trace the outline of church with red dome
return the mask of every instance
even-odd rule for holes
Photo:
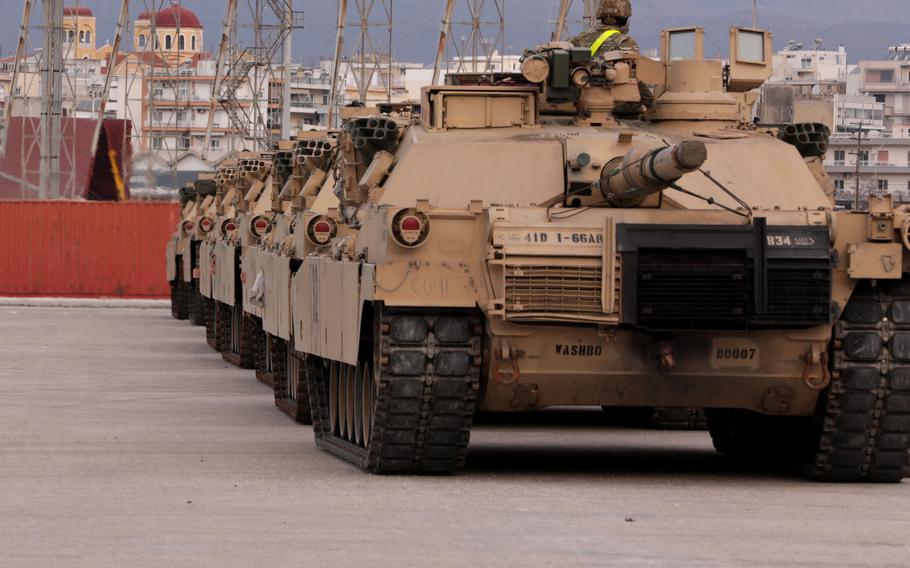
[[[199,18],[189,9],[176,2],[156,12],[143,11],[134,23],[134,32],[133,47],[136,52],[153,51],[168,59],[172,63],[181,63],[203,52],[204,30]]]

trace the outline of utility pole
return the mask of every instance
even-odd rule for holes
[[[753,0],[753,12],[752,27],[757,30],[758,22],[758,8],[757,4],[758,0]]]
[[[859,125],[858,136],[852,139],[857,141],[857,146],[856,151],[851,153],[851,155],[855,155],[856,159],[855,174],[855,189],[853,211],[860,211],[860,177],[863,152],[864,123],[860,121]]]
[[[291,77],[292,55],[292,33],[288,33],[285,38],[282,57],[282,91],[281,95],[282,99],[281,130],[280,138],[283,140],[289,140],[291,136],[291,127],[290,123],[291,119]],[[294,10],[293,6],[294,0],[287,0],[287,4],[285,16],[286,20],[285,24],[289,29],[293,29],[294,23]]]
[[[63,91],[63,48],[62,44],[63,24],[63,0],[43,0],[44,14],[44,40],[41,69],[42,83],[42,106],[40,120],[40,168],[39,199],[59,198],[62,105]]]

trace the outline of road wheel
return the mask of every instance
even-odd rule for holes
[[[373,474],[453,474],[463,469],[479,390],[482,332],[481,315],[473,310],[429,310],[387,309],[379,307],[366,315],[358,365],[314,358],[308,366],[307,380],[316,442],[319,447]]]

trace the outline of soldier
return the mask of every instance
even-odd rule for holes
[[[635,54],[639,54],[639,47],[636,41],[628,35],[632,9],[630,0],[602,0],[598,15],[601,25],[596,29],[582,34],[570,40],[572,44],[578,47],[590,47],[592,57],[596,58],[601,55],[611,52],[621,51]],[[654,104],[653,94],[648,86],[640,80],[639,87],[642,105],[649,108]],[[640,114],[640,109],[617,108],[617,112],[621,114]]]

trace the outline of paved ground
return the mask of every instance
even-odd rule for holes
[[[171,319],[167,310],[23,308],[0,306],[0,566],[158,567],[163,566],[564,566],[910,566],[910,482],[899,486],[816,485],[776,472],[749,473],[735,470],[713,454],[706,434],[605,430],[597,412],[547,414],[510,429],[489,420],[474,435],[468,473],[456,478],[382,478],[366,476],[314,449],[311,432],[290,422],[273,408],[272,395],[247,372],[231,368],[206,347],[201,329]]]

